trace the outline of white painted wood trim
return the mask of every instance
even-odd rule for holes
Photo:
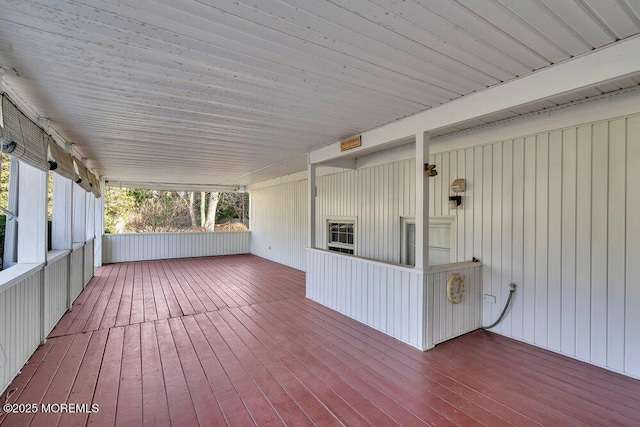
[[[429,160],[429,135],[423,132],[419,132],[416,136],[415,149],[415,202],[416,206],[415,213],[415,264],[414,268],[418,270],[424,270],[429,264],[429,252],[428,248],[429,240],[429,228],[428,224],[429,212],[429,184],[427,176],[424,169]]]
[[[624,116],[634,115],[640,113],[640,89],[636,89],[605,96],[573,105],[569,105],[562,108],[536,113],[502,121],[435,138],[430,145],[430,153],[434,154],[454,151],[470,147],[485,145],[508,139],[515,139],[529,135],[592,123],[607,121]]]
[[[71,253],[71,250],[52,250],[47,252],[47,262],[48,264],[56,262],[58,260],[68,254]]]
[[[415,268],[401,264],[389,263],[382,261],[364,257],[331,251],[323,249],[317,248],[307,248],[307,251],[317,251],[331,256],[344,257],[361,260],[374,265],[395,270],[407,272],[414,272],[418,271]]]
[[[640,36],[635,36],[594,51],[545,68],[539,71],[457,99],[445,104],[363,133],[362,134],[362,146],[349,151],[349,155],[383,146],[388,143],[400,140],[414,134],[437,129],[486,115],[594,85],[635,73],[640,69]],[[310,153],[310,163],[320,163],[344,156],[340,151],[340,143],[337,142]]]
[[[30,276],[34,274],[44,266],[44,263],[19,263],[5,270],[0,271],[0,293],[10,288]]]

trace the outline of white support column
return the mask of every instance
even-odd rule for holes
[[[18,219],[19,223],[18,254],[18,263],[42,263],[46,262],[47,242],[47,173],[20,162],[19,166]]]
[[[17,244],[18,256],[18,263],[32,263],[45,264],[47,249],[47,173],[19,161],[18,208],[18,240]],[[48,281],[46,269],[44,270],[40,284],[40,340],[43,344],[46,340],[45,325],[48,314],[47,310],[48,290]]]
[[[428,252],[428,233],[429,229],[428,225],[429,199],[429,189],[428,178],[425,173],[425,166],[428,162],[428,153],[429,137],[426,132],[421,132],[416,134],[415,153],[416,181],[415,185],[416,191],[416,212],[415,269],[423,270],[429,267]]]
[[[105,194],[106,192],[104,179],[101,180],[102,196],[95,199],[95,209],[94,220],[95,228],[94,235],[95,233],[94,250],[94,266],[98,267],[102,266],[102,244],[104,232],[104,212],[105,204],[104,206]]]
[[[52,235],[52,249],[64,250],[68,250],[72,248],[72,227],[73,205],[73,182],[55,173],[53,175],[53,212]]]
[[[95,237],[95,197],[93,193],[87,191],[86,196],[86,215],[85,228],[86,226],[85,235],[85,241]]]
[[[317,195],[316,184],[316,165],[309,162],[308,165],[308,233],[308,248],[316,248],[316,199]]]
[[[425,132],[419,132],[416,136],[415,148],[416,180],[415,186],[416,190],[416,231],[415,268],[422,273],[429,268],[429,258],[428,254],[429,238],[429,185],[428,181],[429,177],[425,173],[425,166],[428,162],[429,150],[429,135]],[[421,274],[422,286],[422,305],[423,309],[422,322],[423,341],[422,348],[426,350],[434,347],[433,329],[434,325],[434,299],[433,287],[429,286],[426,274]]]
[[[86,193],[82,188],[74,184],[73,189],[74,194],[73,217],[72,239],[74,243],[86,242]]]

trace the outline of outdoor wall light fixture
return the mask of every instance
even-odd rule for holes
[[[435,170],[436,166],[437,165],[425,163],[424,166],[425,175],[429,177],[432,177],[437,175],[438,173],[436,169]]]
[[[11,153],[15,150],[17,143],[10,138],[6,136],[2,135],[1,137],[0,135],[0,151],[3,153]]]
[[[451,185],[451,191],[454,193],[463,193],[466,189],[466,184],[465,179],[457,178],[459,179],[455,179]],[[449,209],[455,209],[461,205],[462,198],[463,197],[459,195],[449,196]]]
[[[460,205],[462,200],[462,196],[456,195],[458,196],[450,196],[449,199],[449,208],[451,209],[455,209]]]

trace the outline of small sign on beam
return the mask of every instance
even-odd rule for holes
[[[342,141],[340,147],[341,147],[341,151],[346,151],[361,146],[361,137],[362,136],[359,135],[352,137]]]

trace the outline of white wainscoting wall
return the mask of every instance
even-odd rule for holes
[[[427,297],[433,300],[433,315],[427,317],[433,320],[426,325],[433,338],[433,344],[437,344],[477,329],[481,326],[482,314],[482,267],[480,263],[470,262],[463,262],[439,266],[435,266],[425,271],[426,281]],[[465,291],[461,303],[455,304],[449,302],[446,291],[448,280],[453,273],[459,273],[464,277]]]
[[[508,283],[514,282],[518,285],[512,306],[504,320],[494,330],[499,333],[636,377],[640,377],[640,292],[637,279],[640,275],[640,200],[637,196],[640,187],[640,115],[625,117],[495,142],[484,145],[433,155],[431,161],[437,165],[439,175],[432,181],[432,215],[457,215],[458,256],[464,259],[474,255],[482,260],[484,293],[497,296],[497,304],[484,303],[484,324],[490,323],[497,318],[508,296]],[[448,186],[454,178],[465,178],[468,182],[461,208],[450,211],[446,204]]]
[[[46,304],[45,313],[45,327],[44,334],[48,335],[56,324],[68,309],[69,289],[69,283],[70,251],[55,251],[60,253],[55,256],[49,257],[47,264],[44,268],[45,280],[44,288],[45,292],[44,300]]]
[[[467,262],[442,265],[423,272],[399,265],[385,263],[317,249],[308,249],[308,269],[306,277],[306,296],[311,299],[422,350],[430,348],[439,343],[477,329],[481,322],[482,277],[480,263]],[[464,278],[466,290],[461,303],[453,304],[447,300],[446,289],[448,280],[452,273],[461,273]]]
[[[430,162],[437,165],[438,175],[430,180],[430,216],[456,216],[457,262],[477,257],[482,261],[483,294],[496,296],[496,303],[482,302],[483,324],[492,323],[499,315],[509,294],[509,283],[515,282],[518,287],[504,321],[493,330],[498,333],[635,377],[640,378],[640,253],[640,165],[640,115],[624,117],[521,136],[516,133],[512,139],[491,140],[490,127],[478,131],[483,140],[476,138],[473,132],[448,138],[456,147],[465,147],[461,139],[468,138],[470,147],[430,155]],[[327,216],[357,217],[358,255],[395,262],[399,243],[399,215],[414,216],[411,160],[396,160],[390,163],[318,177],[318,241],[321,246],[325,240],[324,222]],[[254,240],[264,242],[254,248],[256,254],[277,260],[302,252],[306,244],[306,224],[301,221],[306,204],[306,180],[255,189],[255,193],[268,192],[270,197],[252,199],[252,213],[272,218],[253,227]],[[467,184],[461,207],[450,210],[448,206],[449,188],[454,178],[466,178]],[[286,244],[273,246],[267,257],[264,248],[273,236],[265,226],[287,227],[290,234]],[[286,202],[291,207],[274,214],[265,203],[276,204]],[[503,135],[512,124],[517,129],[517,120],[495,128]],[[309,270],[299,261],[296,268]]]
[[[194,257],[251,253],[251,231],[229,232],[215,231],[217,232],[153,233],[109,234],[104,234],[102,243],[103,263],[110,263],[134,261]]]
[[[251,190],[251,227],[252,231],[251,246],[251,253],[270,260],[301,270],[306,270],[307,256],[305,250],[307,243],[307,189],[306,180],[297,180],[297,181],[259,188]],[[254,229],[260,231],[254,234]]]
[[[84,287],[84,250],[87,246],[83,243],[76,243],[73,250],[60,250],[50,251],[47,255],[47,263],[35,264],[18,264],[0,273],[0,325],[4,325],[0,329],[0,394],[3,392],[38,346],[46,337],[70,306]],[[86,262],[92,265],[89,271],[93,277],[93,251],[90,249],[91,259]]]
[[[0,322],[3,326],[0,330],[0,361],[5,362],[0,365],[0,392],[6,388],[41,342],[42,336],[42,303],[43,269],[40,267],[25,277],[7,287],[3,287],[0,291]]]
[[[410,268],[373,261],[323,250],[308,249],[306,296],[311,299],[420,349],[425,349],[423,322],[425,311],[424,275]]]
[[[70,300],[74,301],[84,288],[84,244],[75,244],[70,256],[71,275],[70,278]]]
[[[87,284],[94,275],[94,238],[90,238],[85,244],[83,251],[84,264],[83,269],[83,288]]]

